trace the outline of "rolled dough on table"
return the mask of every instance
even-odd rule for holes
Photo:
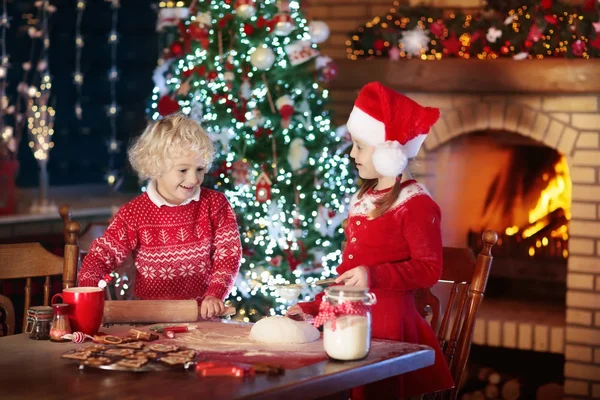
[[[289,343],[307,343],[317,341],[320,337],[320,332],[310,323],[303,321],[295,321],[289,318],[281,316],[273,316],[264,318],[255,323],[251,329],[250,334],[250,338],[258,342],[278,344]]]

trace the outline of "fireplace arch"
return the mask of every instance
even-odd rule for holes
[[[509,95],[404,93],[424,105],[440,107],[441,117],[428,136],[417,159],[415,175],[430,188],[436,188],[436,170],[441,147],[451,141],[477,131],[493,131],[500,135],[507,132],[513,132],[556,150],[566,157],[572,184],[571,219],[569,225],[569,254],[566,271],[566,293],[562,326],[546,325],[538,320],[524,325],[505,323],[500,316],[485,323],[478,322],[474,341],[484,344],[565,354],[565,393],[571,393],[583,381],[589,382],[588,390],[600,392],[600,385],[591,376],[600,376],[600,352],[596,349],[600,344],[600,102],[598,94],[574,95]],[[431,191],[436,199],[444,194]]]

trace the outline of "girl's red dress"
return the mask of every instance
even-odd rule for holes
[[[367,215],[375,206],[373,201],[389,190],[367,192],[359,200],[355,194],[351,202],[348,221],[345,231],[347,241],[337,273],[341,274],[357,266],[364,266],[368,269],[370,291],[376,295],[378,301],[372,308],[372,337],[427,345],[435,349],[435,363],[431,366],[354,389],[352,399],[372,399],[403,398],[450,388],[454,385],[450,372],[432,328],[418,313],[414,301],[413,290],[430,287],[440,279],[442,271],[442,245],[440,224],[441,220],[440,209],[422,186],[413,180],[403,182],[399,197],[393,206],[380,217],[372,219]],[[306,314],[316,315],[322,298],[320,293],[313,302],[298,303]]]

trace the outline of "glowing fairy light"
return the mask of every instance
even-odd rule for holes
[[[110,137],[107,143],[108,153],[108,171],[105,177],[110,186],[114,185],[118,178],[118,173],[115,168],[115,156],[120,150],[120,143],[117,139],[117,122],[116,120],[119,109],[117,104],[116,89],[116,84],[118,80],[117,59],[117,53],[118,35],[117,31],[118,13],[120,6],[120,0],[105,0],[111,2],[110,6],[112,10],[111,15],[111,29],[108,36],[108,41],[111,57],[111,66],[108,72],[108,78],[111,104],[107,107],[107,115],[109,119],[110,129]]]
[[[84,75],[81,69],[81,60],[84,43],[84,39],[82,33],[81,26],[83,14],[86,8],[86,0],[78,0],[76,10],[75,37],[75,70],[73,76],[73,80],[75,85],[76,91],[75,114],[78,119],[81,120],[83,111],[81,102],[82,96],[82,87],[84,80]]]

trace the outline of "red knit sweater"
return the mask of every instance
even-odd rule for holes
[[[78,286],[97,286],[99,281],[124,261],[129,253],[133,252],[136,270],[135,296],[139,299],[195,299],[200,303],[208,294],[223,300],[229,294],[239,269],[241,257],[241,243],[235,216],[225,196],[218,192],[203,188],[198,200],[176,207],[158,206],[144,193],[122,207],[116,215],[103,236],[95,240],[83,261],[78,277]]]

